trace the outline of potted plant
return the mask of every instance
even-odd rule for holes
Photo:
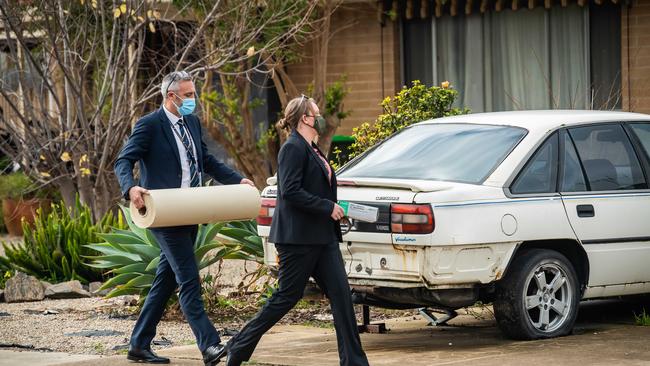
[[[22,221],[24,220],[31,225],[33,224],[37,209],[42,208],[45,210],[49,209],[51,200],[47,199],[49,191],[36,188],[34,183],[28,176],[21,172],[17,172],[0,176],[0,199],[2,199],[2,212],[6,229],[10,235],[19,236],[23,236]]]

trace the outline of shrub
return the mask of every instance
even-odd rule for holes
[[[10,174],[0,175],[0,199],[10,198],[11,199],[17,199],[48,198],[59,198],[59,194],[55,191],[53,187],[43,187],[22,172],[15,172]]]
[[[635,322],[636,325],[643,326],[650,326],[650,314],[646,313],[646,311],[644,307],[642,311],[638,316],[635,312],[634,314]]]
[[[21,198],[27,194],[31,190],[33,190],[33,182],[28,176],[21,172],[17,172],[4,175],[0,175],[0,198],[4,199],[7,198],[16,199]]]
[[[107,269],[115,276],[104,283],[101,289],[113,289],[108,293],[107,298],[130,294],[139,294],[141,303],[146,298],[154,278],[160,258],[160,248],[156,238],[150,230],[137,227],[133,222],[128,208],[121,206],[129,230],[116,228],[110,233],[98,235],[105,241],[103,243],[86,245],[87,248],[98,251],[102,255],[88,256],[92,261],[88,266],[99,269]],[[263,259],[262,239],[258,236],[255,221],[245,222],[221,223],[200,225],[194,247],[194,254],[200,270],[222,259],[239,259],[254,260],[260,263]],[[214,238],[218,235],[231,239],[233,241],[221,241]],[[206,256],[209,252],[218,249],[217,253],[211,256]]]
[[[466,109],[454,108],[453,104],[458,95],[458,91],[449,88],[448,82],[443,83],[441,87],[436,86],[428,87],[415,80],[410,88],[405,86],[393,97],[387,97],[380,104],[384,112],[378,116],[373,124],[365,123],[353,129],[352,137],[355,141],[350,146],[348,159],[344,158],[339,151],[334,151],[335,160],[334,164],[336,169],[351,159],[395,133],[415,123],[434,118],[467,113]]]
[[[82,261],[83,257],[96,254],[92,249],[84,247],[86,244],[100,241],[97,234],[108,231],[110,227],[123,227],[124,223],[120,215],[116,217],[112,212],[108,212],[98,224],[93,223],[89,207],[80,203],[78,197],[74,206],[71,210],[62,202],[58,204],[52,204],[52,211],[46,214],[39,208],[33,228],[23,222],[23,244],[13,244],[3,243],[5,251],[5,258],[0,257],[0,261],[11,268],[22,271],[43,280],[58,282],[76,279],[84,283],[101,280],[103,276],[102,271],[85,265]]]

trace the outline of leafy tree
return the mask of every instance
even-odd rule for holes
[[[147,110],[154,109],[161,99],[159,87],[163,74],[183,68],[198,79],[211,80],[220,73],[245,75],[263,64],[262,55],[274,55],[304,31],[303,23],[309,22],[317,0],[284,1],[278,0],[253,1],[247,0],[176,1],[176,9],[156,1],[142,0],[82,0],[66,1],[36,0],[32,1],[0,1],[0,19],[7,42],[7,52],[1,55],[12,70],[0,77],[0,102],[4,111],[0,116],[0,134],[8,134],[15,145],[0,143],[0,150],[13,160],[21,163],[26,173],[43,185],[53,184],[60,192],[67,205],[72,207],[77,193],[83,203],[89,206],[95,219],[101,218],[120,197],[119,188],[111,167],[133,123]]]

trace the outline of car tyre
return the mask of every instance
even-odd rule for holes
[[[577,316],[580,297],[578,278],[575,270],[567,258],[559,252],[543,249],[530,249],[518,253],[511,264],[504,278],[497,282],[494,306],[494,311],[498,326],[507,337],[522,340],[528,340],[550,338],[567,335],[571,332]]]

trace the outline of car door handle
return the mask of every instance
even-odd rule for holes
[[[594,206],[590,204],[585,204],[587,205],[577,205],[577,213],[578,217],[594,217],[595,213]]]

